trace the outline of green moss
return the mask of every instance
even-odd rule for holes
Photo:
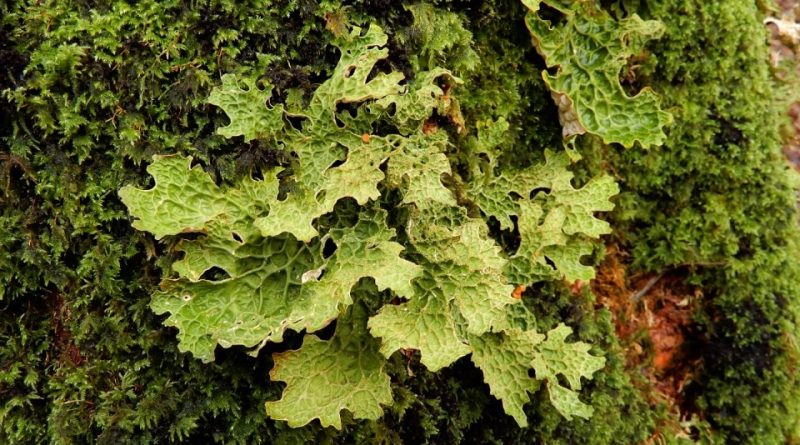
[[[262,150],[226,143],[212,132],[224,119],[203,104],[220,71],[245,71],[273,75],[254,48],[286,58],[307,54],[303,72],[324,69],[327,48],[320,29],[300,30],[306,21],[317,21],[310,4],[257,2],[246,4],[207,2],[191,10],[179,2],[140,2],[134,7],[121,2],[91,9],[84,2],[14,2],[2,15],[3,65],[0,138],[0,159],[3,183],[0,210],[0,285],[3,307],[0,317],[0,442],[5,443],[162,443],[190,438],[203,442],[259,443],[282,437],[283,426],[266,423],[262,401],[277,397],[277,389],[262,383],[270,365],[264,361],[223,359],[208,367],[176,351],[174,336],[148,308],[149,296],[160,275],[153,242],[135,234],[114,189],[145,174],[136,162],[155,153],[191,151],[219,176],[243,163],[253,163],[251,154]],[[281,32],[281,23],[294,31]],[[199,110],[190,120],[188,110]]]
[[[505,117],[513,128],[503,146],[507,164],[539,161],[544,148],[561,144],[557,111],[539,76],[543,65],[523,24],[524,8],[516,1],[425,3],[425,22],[396,1],[231,1],[106,3],[16,0],[0,7],[0,280],[0,443],[341,443],[345,442],[496,443],[637,443],[647,438],[665,413],[646,404],[623,367],[607,312],[595,313],[590,300],[575,299],[553,285],[525,296],[545,329],[564,319],[608,361],[582,396],[596,408],[593,419],[566,422],[541,403],[527,406],[532,428],[519,430],[496,402],[472,365],[462,360],[439,375],[428,374],[414,360],[391,363],[396,405],[379,422],[348,422],[338,435],[317,426],[294,430],[266,419],[262,401],[277,399],[281,386],[267,381],[270,350],[250,359],[240,351],[220,351],[216,362],[205,365],[177,351],[174,332],[147,308],[167,257],[152,240],[134,232],[115,191],[124,183],[147,183],[141,161],[157,153],[192,154],[219,181],[227,181],[280,158],[276,147],[227,141],[213,132],[227,123],[224,115],[204,103],[212,87],[228,72],[270,80],[279,96],[299,101],[328,75],[337,58],[325,20],[329,12],[359,25],[374,20],[389,31],[393,68],[410,74],[431,61],[455,68],[466,86],[455,92],[468,123]],[[693,279],[704,287],[704,366],[692,393],[711,426],[729,443],[781,443],[798,438],[798,414],[793,335],[798,296],[794,197],[780,155],[764,31],[755,3],[732,1],[665,1],[651,2],[638,13],[666,23],[665,37],[650,46],[651,56],[638,71],[638,82],[662,93],[676,117],[665,148],[586,154],[585,173],[611,165],[625,187],[614,219],[639,268],[656,270],[673,265],[698,264]],[[431,34],[430,23],[448,23],[453,33]]]
[[[769,71],[765,29],[755,2],[727,1],[659,1],[650,3],[639,12],[662,21],[668,26],[664,38],[650,46],[653,56],[638,72],[640,81],[661,91],[676,117],[664,147],[615,153],[610,158],[624,188],[616,217],[637,268],[656,270],[678,265],[691,265],[692,279],[704,288],[704,312],[700,315],[703,364],[694,387],[687,389],[710,422],[728,443],[783,443],[796,432],[798,415],[798,376],[791,370],[797,350],[793,340],[800,293],[796,278],[798,269],[795,199],[788,167],[781,157],[777,128],[780,110],[774,91],[780,91]]]

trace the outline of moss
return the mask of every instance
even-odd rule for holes
[[[564,294],[563,286],[544,287],[524,297],[546,328],[564,319],[609,362],[583,395],[597,410],[592,420],[563,421],[541,400],[527,408],[534,427],[521,431],[504,413],[470,363],[463,360],[439,375],[428,374],[414,360],[393,362],[395,405],[380,422],[349,422],[341,433],[314,427],[293,430],[265,418],[263,401],[277,398],[280,387],[267,381],[269,350],[252,359],[239,351],[221,351],[215,363],[205,365],[177,351],[175,336],[148,308],[150,294],[160,277],[165,256],[152,240],[134,232],[115,192],[122,183],[147,181],[141,162],[156,153],[191,153],[221,182],[276,161],[276,146],[230,143],[213,132],[226,121],[204,101],[223,72],[267,78],[281,97],[301,95],[326,76],[337,56],[331,46],[330,14],[358,24],[374,19],[391,32],[392,66],[410,74],[429,60],[456,68],[467,86],[456,92],[468,122],[505,117],[513,129],[504,145],[507,162],[535,162],[545,148],[561,144],[557,112],[538,74],[543,67],[522,21],[524,7],[512,0],[431,2],[428,20],[450,22],[454,30],[432,45],[429,29],[398,1],[233,1],[104,3],[16,0],[0,6],[0,296],[0,443],[348,443],[352,442],[491,443],[636,443],[647,438],[666,412],[649,406],[624,368],[607,312],[594,310],[592,300]],[[733,1],[662,1],[641,8],[641,14],[664,21],[668,30],[638,73],[638,82],[662,92],[677,116],[666,147],[646,151],[637,149],[587,156],[586,171],[612,167],[625,187],[614,219],[639,268],[655,270],[677,264],[698,264],[694,278],[705,289],[704,369],[691,393],[720,437],[730,443],[784,443],[786,437],[797,439],[797,401],[793,334],[798,295],[793,193],[779,156],[774,104],[763,31],[755,4]]]
[[[638,72],[639,80],[661,92],[677,118],[664,147],[647,151],[639,149],[611,154],[610,158],[624,188],[615,218],[638,269],[657,270],[676,265],[694,265],[692,279],[704,289],[704,311],[697,316],[703,327],[703,364],[695,384],[687,390],[726,443],[785,443],[797,429],[798,409],[797,375],[791,370],[797,350],[793,340],[800,292],[796,279],[798,269],[795,201],[787,166],[781,157],[777,126],[780,121],[776,86],[769,70],[765,28],[755,2],[725,1],[665,1],[649,2],[639,13],[662,20],[668,28],[664,37],[649,48],[653,55]]]
[[[278,394],[263,378],[271,365],[263,360],[224,357],[208,367],[176,351],[174,336],[148,308],[149,296],[160,275],[153,242],[134,233],[115,191],[121,183],[145,176],[137,161],[154,153],[193,152],[220,177],[234,170],[245,151],[212,133],[223,120],[203,104],[219,71],[264,72],[265,65],[254,49],[288,58],[308,55],[303,67],[311,73],[324,69],[327,46],[321,29],[302,30],[302,24],[316,19],[308,3],[209,2],[187,9],[182,2],[138,2],[135,7],[119,2],[102,7],[79,2],[14,2],[2,16],[3,57],[21,61],[22,67],[3,64],[0,140],[3,181],[0,215],[0,281],[4,309],[0,315],[0,400],[0,443],[159,443],[178,441],[261,443],[297,434],[279,425],[266,423],[262,403]],[[303,433],[325,437],[326,432],[311,429]],[[282,23],[293,29],[292,34],[277,31]]]

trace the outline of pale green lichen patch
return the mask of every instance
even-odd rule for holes
[[[317,418],[323,426],[342,427],[340,413],[344,409],[351,411],[357,419],[378,419],[384,414],[381,405],[387,405],[393,402],[389,377],[384,370],[385,360],[378,350],[378,342],[366,332],[367,313],[362,304],[354,304],[339,318],[335,335],[329,340],[325,341],[313,336],[307,336],[301,349],[274,355],[275,365],[270,374],[272,379],[286,382],[287,386],[280,400],[266,403],[267,412],[273,419],[286,420],[292,428],[304,425]]]
[[[650,88],[645,88],[635,96],[630,97],[620,85],[620,74],[629,57],[640,55],[647,40],[660,37],[664,26],[658,21],[645,21],[634,15],[616,21],[592,0],[586,1],[564,2],[552,0],[522,0],[529,11],[525,19],[535,46],[549,67],[556,70],[555,75],[543,70],[542,75],[558,107],[565,138],[589,132],[601,137],[605,143],[617,142],[629,148],[637,141],[644,146],[661,145],[666,137],[663,128],[672,121],[671,115],[660,108],[660,98]],[[542,4],[554,10],[564,18],[559,24],[541,17]]]
[[[376,64],[387,56],[387,37],[380,28],[373,26],[337,37],[341,58],[331,77],[320,85],[303,111],[287,113],[281,105],[266,106],[270,91],[228,75],[209,100],[224,109],[231,121],[221,134],[275,142],[288,154],[284,167],[262,172],[263,180],[245,178],[230,186],[219,186],[188,158],[156,157],[149,168],[157,183],[150,191],[125,187],[120,193],[139,227],[160,237],[194,232],[200,237],[180,241],[176,248],[185,255],[172,266],[177,276],[166,279],[151,303],[157,314],[170,313],[165,323],[179,329],[180,349],[208,362],[214,358],[214,347],[238,345],[258,350],[268,342],[281,342],[287,329],[306,334],[299,350],[274,355],[272,378],[287,383],[281,400],[267,402],[267,414],[297,427],[318,419],[323,426],[342,427],[341,412],[347,409],[355,418],[376,419],[392,401],[385,361],[397,350],[419,350],[422,364],[434,372],[471,353],[490,388],[520,425],[527,424],[522,408],[544,380],[550,388],[559,383],[554,373],[568,374],[566,353],[593,365],[580,368],[581,375],[588,378],[604,360],[588,354],[589,346],[579,342],[554,348],[536,329],[532,316],[515,295],[515,286],[545,279],[585,279],[593,269],[579,263],[591,239],[607,232],[607,225],[594,217],[594,212],[610,210],[616,184],[603,176],[576,190],[572,185],[566,154],[548,154],[545,163],[505,176],[496,173],[493,148],[508,126],[500,122],[482,135],[487,164],[465,176],[450,165],[448,134],[431,123],[434,118],[446,118],[457,134],[465,129],[452,89],[461,82],[439,67],[422,73],[406,85],[400,72],[373,72]],[[588,410],[572,387],[551,389],[553,404],[562,415],[586,417]],[[518,230],[523,244],[513,256],[491,236],[487,218],[500,219],[504,228]],[[312,334],[336,320],[334,338],[324,341]],[[364,300],[384,302],[383,307],[365,308]],[[301,123],[288,125],[289,116]],[[562,325],[557,333],[572,331]],[[548,190],[531,197],[541,187]],[[529,376],[533,368],[542,375]]]

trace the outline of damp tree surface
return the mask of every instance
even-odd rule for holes
[[[513,171],[499,169],[497,147],[510,127],[506,121],[463,122],[457,98],[459,89],[471,87],[442,67],[416,73],[412,81],[399,72],[377,70],[376,65],[388,56],[386,32],[374,24],[365,29],[356,27],[338,36],[339,62],[329,78],[318,86],[306,103],[271,103],[272,86],[228,74],[207,100],[225,111],[231,123],[217,130],[224,137],[266,141],[286,155],[284,164],[234,184],[220,186],[186,156],[157,156],[148,168],[156,183],[150,190],[125,187],[119,193],[139,228],[159,238],[200,234],[176,244],[182,255],[151,301],[155,313],[169,314],[165,324],[178,327],[180,347],[202,361],[213,361],[215,347],[243,346],[255,354],[267,343],[281,343],[287,330],[306,333],[300,349],[275,354],[270,378],[287,383],[281,400],[266,401],[267,415],[298,427],[318,418],[323,426],[341,427],[340,411],[349,410],[355,418],[378,419],[393,399],[385,361],[399,351],[419,351],[422,365],[435,372],[467,356],[482,373],[490,389],[520,426],[528,426],[523,407],[537,391],[547,391],[551,405],[566,419],[592,416],[592,407],[580,400],[581,383],[603,368],[605,359],[589,352],[590,344],[568,341],[572,329],[563,324],[541,333],[519,295],[527,286],[544,281],[588,282],[595,270],[581,262],[601,235],[610,233],[610,226],[594,214],[614,209],[610,200],[619,190],[609,175],[601,175],[575,189],[569,164],[579,156],[573,151],[555,147],[541,164]],[[618,22],[585,2],[553,4],[567,19],[556,26],[536,15],[541,2],[526,2],[529,12],[526,20],[536,48],[557,74],[541,72],[559,108],[566,144],[585,132],[600,136],[607,143],[658,145],[671,116],[659,108],[657,95],[648,90],[630,98],[617,79],[626,59],[662,30],[659,23],[632,17]],[[520,240],[513,250],[489,234],[491,220]],[[466,131],[473,135],[463,142],[467,157],[450,158],[451,136]],[[322,340],[316,333],[335,322],[333,337]]]

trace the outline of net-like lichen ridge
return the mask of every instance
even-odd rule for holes
[[[422,364],[434,372],[470,354],[490,388],[520,425],[528,425],[521,408],[544,381],[553,407],[567,418],[591,416],[593,408],[579,400],[580,381],[603,367],[604,358],[591,355],[587,344],[563,342],[572,330],[563,325],[545,334],[537,333],[532,315],[515,296],[515,287],[546,279],[589,280],[594,271],[580,261],[591,249],[591,239],[608,232],[608,225],[594,217],[594,212],[610,210],[617,185],[606,175],[574,189],[566,154],[548,153],[546,162],[509,176],[495,176],[492,138],[481,138],[488,165],[459,181],[447,155],[448,137],[444,130],[424,125],[434,115],[450,117],[458,132],[463,130],[452,89],[462,82],[440,67],[420,74],[407,84],[399,72],[372,72],[377,62],[387,57],[386,34],[375,25],[366,30],[357,28],[339,38],[340,61],[330,78],[319,86],[303,112],[287,112],[282,105],[267,105],[271,87],[261,90],[256,83],[226,74],[209,101],[223,109],[232,122],[218,131],[226,137],[258,138],[278,144],[290,159],[284,167],[263,171],[263,179],[246,178],[231,186],[219,186],[187,157],[157,156],[149,168],[156,184],[150,191],[126,187],[119,192],[139,228],[160,238],[195,233],[201,236],[177,244],[184,257],[172,266],[176,276],[164,280],[161,291],[153,296],[152,307],[157,313],[169,313],[166,323],[179,329],[180,348],[207,362],[214,359],[214,347],[239,345],[257,350],[268,342],[281,342],[286,331],[306,332],[302,348],[275,355],[272,378],[287,383],[282,400],[267,402],[267,414],[297,427],[318,418],[322,425],[341,428],[341,410],[349,410],[355,418],[375,419],[393,402],[384,360],[399,350],[420,350]],[[523,242],[512,256],[489,235],[489,219],[496,217],[507,230],[516,226]],[[337,320],[334,338],[322,341],[314,333]],[[500,120],[485,130],[501,138],[508,125]],[[377,311],[370,312],[364,302],[392,295]],[[336,217],[346,207],[356,218]],[[356,111],[340,112],[341,104]],[[561,374],[569,386],[558,383]],[[376,286],[361,286],[365,279]]]

